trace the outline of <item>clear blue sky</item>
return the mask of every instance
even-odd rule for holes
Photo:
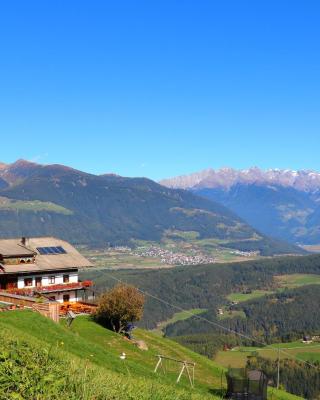
[[[8,162],[23,158],[44,163],[62,163],[93,173],[114,172],[128,176],[146,176],[156,179],[187,173],[209,167],[231,166],[237,168],[253,166],[320,170],[320,3],[316,1],[240,1],[193,0],[129,1],[13,1],[0,2],[0,109],[1,161]]]

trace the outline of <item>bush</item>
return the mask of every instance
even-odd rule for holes
[[[122,332],[126,327],[129,322],[137,321],[141,319],[143,314],[143,308],[145,299],[143,294],[136,288],[133,286],[120,284],[115,287],[101,296],[99,300],[97,309],[94,318],[100,323],[110,329],[118,333]]]

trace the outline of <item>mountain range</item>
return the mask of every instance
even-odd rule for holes
[[[209,169],[193,174],[162,180],[161,184],[171,188],[183,188],[217,202],[233,211],[252,226],[267,235],[294,243],[305,244],[320,244],[320,173],[314,171],[304,170],[298,171],[274,169],[264,170],[255,167],[244,170],[237,170],[230,168],[224,168],[217,170]]]
[[[99,245],[112,244],[127,244],[137,240],[159,241],[168,236],[177,234],[193,232],[199,240],[208,239],[223,242],[225,247],[243,250],[258,250],[265,255],[300,252],[298,248],[283,242],[271,239],[257,231],[224,206],[190,191],[168,188],[146,178],[127,178],[111,174],[95,175],[76,170],[62,165],[41,165],[22,160],[10,164],[0,164],[0,237],[51,235],[57,236],[77,244]]]

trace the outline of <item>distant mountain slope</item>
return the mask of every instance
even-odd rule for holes
[[[252,226],[265,234],[295,243],[314,244],[320,242],[320,174],[313,171],[303,171],[273,170],[263,171],[257,168],[239,171],[229,168],[225,168],[217,171],[207,170],[194,174],[161,181],[160,183],[172,188],[185,188],[212,200],[216,201],[232,210]]]
[[[16,184],[22,181],[26,178],[30,176],[34,173],[39,169],[39,165],[35,163],[20,159],[12,164],[8,164],[0,163],[0,177],[9,184]]]
[[[1,178],[0,179],[0,190],[5,188],[8,187],[8,183],[4,180]]]
[[[32,235],[56,235],[76,243],[86,244],[127,243],[134,239],[159,241],[167,231],[173,230],[197,232],[200,239],[211,238],[230,241],[232,248],[245,248],[249,246],[251,250],[259,250],[264,254],[297,252],[296,248],[283,243],[279,243],[261,235],[233,213],[221,205],[187,191],[170,189],[144,178],[125,178],[114,175],[95,176],[60,165],[43,166],[22,161],[6,167],[2,175],[3,179],[8,179],[9,187],[0,191],[0,196],[9,200],[11,207],[8,207],[8,201],[0,204],[0,236]],[[14,205],[19,200],[19,208]],[[28,202],[28,206],[23,207],[24,202]],[[30,201],[34,206],[30,211]],[[60,206],[54,209],[54,205]]]

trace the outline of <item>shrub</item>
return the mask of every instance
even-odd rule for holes
[[[143,308],[145,299],[143,294],[138,289],[131,285],[119,284],[112,289],[101,296],[99,300],[97,309],[94,318],[100,323],[110,329],[118,333],[122,332],[129,322],[137,321],[141,319],[143,314]]]

